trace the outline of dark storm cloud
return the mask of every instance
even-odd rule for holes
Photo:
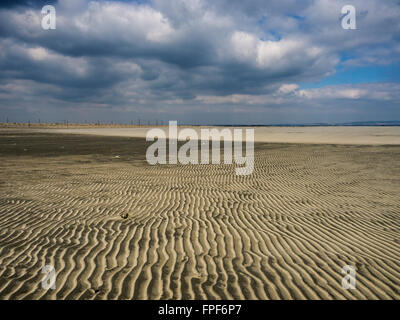
[[[210,119],[212,113],[221,114],[222,110],[239,112],[238,103],[249,110],[285,110],[290,107],[307,110],[311,118],[313,113],[311,105],[328,105],[337,99],[327,91],[321,91],[323,96],[299,89],[301,83],[319,81],[335,73],[337,66],[353,66],[397,64],[400,56],[400,8],[396,2],[381,2],[376,0],[354,1],[358,14],[358,30],[343,30],[340,25],[341,7],[347,3],[343,1],[248,1],[154,0],[150,2],[92,2],[81,0],[60,0],[55,5],[57,12],[57,30],[41,30],[40,2],[21,2],[16,6],[4,4],[0,12],[0,103],[9,113],[12,104],[21,106],[35,103],[41,99],[43,105],[51,105],[60,109],[73,106],[78,114],[83,109],[113,110],[123,120],[125,112],[159,112],[166,117],[183,112],[189,117],[200,109],[207,110]],[[385,99],[385,105],[398,103],[395,97],[379,87],[384,94],[356,101],[350,96],[342,96],[353,105],[368,104]],[[340,104],[338,108],[348,108],[348,104]],[[344,61],[343,54],[351,57]],[[36,111],[41,106],[31,106]]]
[[[56,1],[58,0],[2,0],[0,3],[0,8],[24,7],[28,7],[39,8],[43,7],[45,5],[53,5],[58,2]]]

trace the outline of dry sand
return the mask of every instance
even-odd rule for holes
[[[234,176],[234,165],[178,165],[150,166],[144,160],[146,144],[145,139],[53,134],[2,130],[0,137],[0,299],[400,299],[400,146],[361,146],[310,144],[257,144],[255,148],[255,170],[253,175],[245,177]],[[42,267],[46,264],[54,265],[57,273],[56,290],[41,289]],[[343,290],[341,268],[350,264],[357,269],[356,290]]]
[[[329,144],[341,144],[374,145],[400,145],[400,127],[367,127],[336,127],[255,127],[255,142],[285,143]],[[85,134],[107,136],[134,137],[145,137],[150,127],[141,127],[139,128],[98,128],[42,129],[41,132],[56,133],[66,133]],[[197,131],[200,137],[200,127],[192,127]],[[168,127],[164,126],[163,128],[168,135]],[[216,129],[222,130],[223,126]]]

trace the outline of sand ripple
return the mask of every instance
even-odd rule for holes
[[[291,299],[400,299],[400,168],[397,160],[400,154],[399,147],[361,147],[310,145],[259,145],[256,149],[255,173],[249,177],[234,176],[234,166],[218,165],[184,166],[149,166],[144,163],[132,163],[123,159],[107,162],[76,163],[67,157],[61,163],[56,159],[41,163],[26,159],[8,160],[1,166],[10,168],[1,189],[0,216],[0,298],[5,299]],[[46,264],[53,264],[57,272],[57,289],[47,291],[40,288],[41,268]],[[341,268],[349,263],[357,268],[357,290],[344,290],[341,286]],[[20,183],[20,176],[40,174],[40,178]]]

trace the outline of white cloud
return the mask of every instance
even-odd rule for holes
[[[329,86],[318,88],[298,90],[295,94],[299,97],[310,99],[318,99],[327,100],[344,99],[355,100],[359,99],[380,100],[400,100],[400,84],[394,83],[365,83],[367,84],[349,85],[341,85]]]
[[[257,45],[258,42],[256,37],[250,33],[244,32],[236,31],[232,33],[231,41],[234,55],[238,59],[244,61],[254,61],[256,55]]]
[[[295,91],[300,87],[296,84],[285,84],[281,85],[278,91],[280,93],[287,94]]]
[[[88,9],[81,14],[73,16],[73,24],[77,27],[77,31],[86,33],[91,36],[98,35],[108,36],[112,37],[121,38],[129,42],[141,41],[146,40],[152,42],[167,42],[174,33],[173,29],[166,18],[162,13],[147,6],[138,6],[121,3],[106,2],[102,3],[96,2],[90,2]],[[66,27],[68,27],[69,22],[65,21]]]

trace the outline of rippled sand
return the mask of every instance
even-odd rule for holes
[[[0,139],[0,299],[308,299],[400,299],[400,146],[362,146],[303,144],[257,144],[255,148],[255,170],[252,176],[235,176],[233,165],[178,165],[150,166],[144,159],[146,144],[145,139],[1,131]],[[57,273],[56,290],[41,289],[42,267],[47,264],[53,265]],[[341,270],[344,265],[353,265],[357,272],[356,290],[344,290],[341,285],[342,277]]]

